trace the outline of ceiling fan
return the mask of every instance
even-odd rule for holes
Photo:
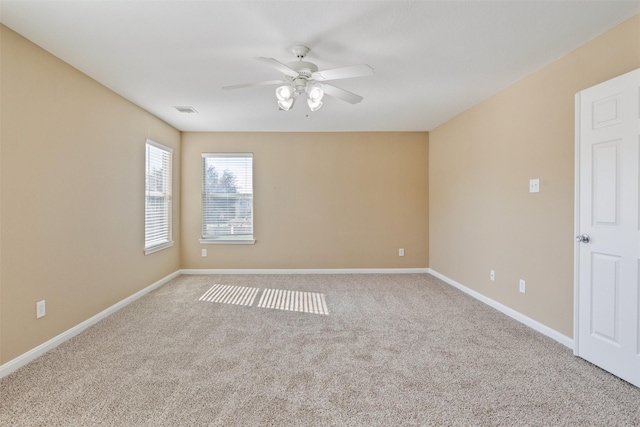
[[[326,81],[373,75],[375,71],[369,65],[363,64],[343,67],[320,71],[316,65],[304,60],[310,49],[305,46],[295,46],[290,50],[299,60],[284,64],[272,58],[261,57],[256,59],[284,74],[282,79],[235,85],[222,87],[227,90],[258,86],[273,85],[279,85],[276,89],[277,104],[280,110],[287,111],[292,108],[298,96],[306,96],[308,105],[311,111],[315,111],[322,107],[322,99],[325,94],[353,104],[359,103],[363,97],[330,84]]]

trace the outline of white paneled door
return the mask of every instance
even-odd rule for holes
[[[576,95],[576,269],[576,288],[575,354],[635,385],[640,387],[640,212],[639,208],[640,120],[640,69],[582,91]]]

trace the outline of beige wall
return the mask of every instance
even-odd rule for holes
[[[302,268],[427,268],[428,261],[428,134],[423,132],[409,133],[184,133],[182,141],[182,268],[228,268],[279,269]],[[201,227],[201,156],[203,152],[254,152],[254,219],[255,245],[203,245],[199,243]],[[398,257],[399,247],[405,248],[406,257]],[[201,248],[208,249],[208,258],[201,257]]]
[[[573,329],[574,169],[574,94],[580,90],[640,67],[640,14],[435,129],[430,134],[430,268],[570,337]],[[541,193],[533,194],[527,192],[531,178],[540,178]],[[526,279],[526,295],[518,292],[518,279]],[[489,281],[490,269],[496,270],[496,282]]]
[[[1,156],[0,297],[0,364],[5,363],[74,326],[180,268],[179,188],[180,172],[180,132],[122,98],[5,27],[1,27]],[[146,137],[174,148],[174,237],[177,244],[172,248],[144,257],[144,162]],[[39,320],[35,318],[36,302],[45,299],[47,315]]]

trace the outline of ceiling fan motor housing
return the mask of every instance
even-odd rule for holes
[[[312,73],[318,71],[318,67],[314,64],[309,62],[303,61],[296,61],[285,64],[290,68],[297,72],[302,77],[307,78],[311,78]]]
[[[318,67],[312,63],[300,60],[301,61],[297,61],[291,62],[285,65],[298,73],[298,77],[289,77],[295,89],[295,93],[300,94],[306,92],[308,85],[309,81],[312,77],[312,73],[318,71]]]

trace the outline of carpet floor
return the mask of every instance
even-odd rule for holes
[[[572,351],[427,274],[405,275],[258,275],[180,276],[114,314],[0,381],[0,426],[640,426],[640,390],[573,355]],[[226,286],[235,296],[211,295],[215,284]],[[296,292],[270,292],[281,300],[259,302],[266,289]],[[301,309],[316,301],[328,314]],[[257,292],[241,294],[244,288],[258,288]]]

